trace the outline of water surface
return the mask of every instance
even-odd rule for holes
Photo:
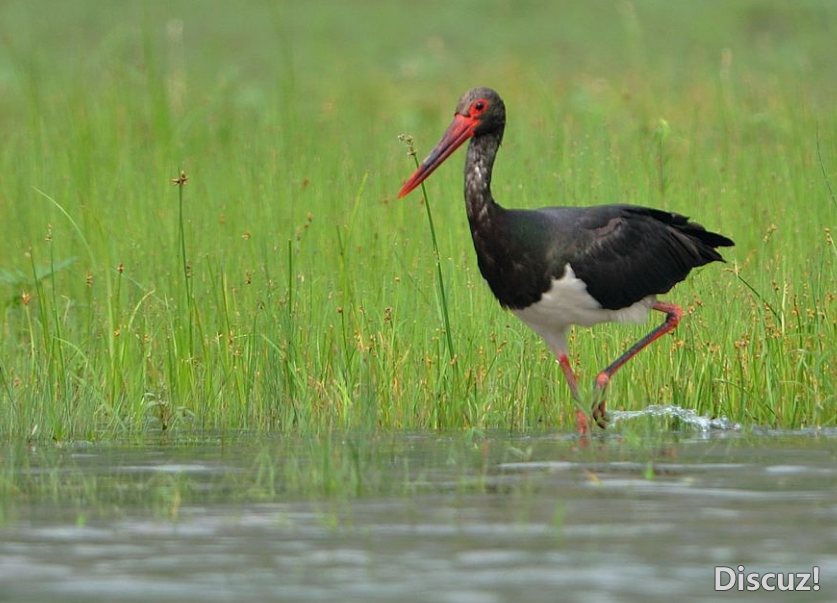
[[[518,602],[711,601],[720,600],[837,601],[837,432],[743,434],[735,429],[701,428],[685,424],[675,433],[654,425],[626,431],[623,425],[584,444],[570,434],[547,433],[525,436],[456,434],[336,435],[300,439],[210,436],[148,440],[132,443],[35,446],[8,442],[0,444],[0,602],[73,601],[185,602],[196,601]],[[819,567],[818,591],[747,593],[713,591],[715,566],[739,567],[749,572],[803,573]]]

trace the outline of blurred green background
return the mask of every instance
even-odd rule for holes
[[[446,370],[427,225],[417,196],[396,202],[395,193],[414,167],[397,135],[412,133],[422,156],[437,141],[461,92],[480,84],[501,92],[510,115],[493,187],[500,203],[517,207],[624,202],[652,205],[686,213],[737,241],[728,265],[698,273],[675,297],[696,314],[669,349],[663,345],[613,387],[623,407],[670,401],[738,419],[792,426],[834,421],[835,252],[831,235],[837,203],[827,187],[837,179],[837,3],[815,0],[703,2],[676,1],[228,2],[7,1],[0,3],[0,247],[0,293],[4,302],[0,336],[0,430],[67,434],[167,426],[178,420],[196,427],[334,425],[530,427],[560,422],[571,407],[560,377],[540,342],[497,308],[477,273],[461,199],[461,170],[448,166],[430,180],[460,368]],[[574,348],[590,376],[639,332],[604,326],[598,335],[582,335]],[[183,199],[184,248],[180,246],[178,190],[169,182],[182,168],[189,176]]]

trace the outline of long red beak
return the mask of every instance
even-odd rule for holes
[[[461,145],[474,135],[474,130],[479,123],[476,119],[456,114],[453,121],[437,144],[424,161],[406,182],[398,194],[398,198],[402,198],[418,186]]]

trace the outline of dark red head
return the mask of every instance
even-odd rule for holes
[[[438,143],[424,161],[404,185],[398,195],[400,199],[417,187],[462,144],[472,137],[484,134],[502,132],[505,125],[505,109],[503,101],[495,91],[489,88],[479,87],[466,92],[459,100],[453,121]]]

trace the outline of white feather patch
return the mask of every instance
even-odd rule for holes
[[[586,284],[576,276],[571,266],[567,263],[564,276],[553,281],[549,290],[544,293],[539,301],[524,309],[511,310],[515,315],[534,331],[540,335],[556,355],[567,354],[568,350],[566,333],[571,325],[576,325],[588,327],[604,322],[640,323],[645,321],[651,308],[657,299],[653,294],[627,307],[616,310],[604,309],[587,291]]]

